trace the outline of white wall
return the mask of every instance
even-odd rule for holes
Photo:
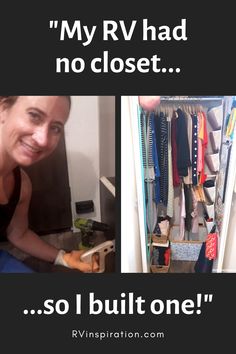
[[[149,272],[146,250],[145,227],[144,222],[143,197],[141,170],[141,165],[139,145],[139,139],[137,113],[137,97],[122,96],[121,101],[121,252],[122,256],[121,261],[121,272],[128,273]]]
[[[236,272],[236,230],[235,226],[236,214],[236,193],[233,193],[232,203],[231,208],[229,223],[227,235],[227,240],[225,248],[224,258],[223,265],[223,272]]]
[[[100,152],[100,177],[102,176],[111,177],[115,176],[115,96],[99,96],[99,130]]]
[[[217,272],[236,272],[236,263],[235,259],[236,245],[235,239],[236,235],[235,228],[235,223],[236,211],[235,204],[236,202],[234,190],[235,190],[236,176],[236,141],[234,138],[232,145],[230,156],[229,166],[228,167],[227,186],[225,194],[222,226],[219,239],[219,243],[218,248],[219,250],[216,265]],[[234,136],[236,136],[236,125],[234,131]]]
[[[99,181],[100,174],[99,161],[99,121],[98,96],[72,96],[72,105],[70,115],[65,128],[65,139],[67,155],[69,179],[70,184],[72,201],[71,200],[73,220],[78,217],[75,211],[75,202],[85,200],[94,200],[95,210],[93,213],[79,215],[80,217],[91,218],[100,222],[100,214]]]

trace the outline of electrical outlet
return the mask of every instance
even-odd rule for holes
[[[82,214],[87,213],[94,212],[94,204],[92,200],[89,200],[85,201],[80,201],[75,203],[76,211],[77,214]]]

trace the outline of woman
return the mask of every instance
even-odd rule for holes
[[[150,112],[155,111],[155,110],[160,103],[160,96],[138,96],[139,104],[144,110]]]
[[[59,250],[43,241],[41,238],[28,228],[28,211],[32,189],[30,179],[20,166],[29,166],[45,158],[53,152],[58,144],[64,125],[68,119],[70,108],[70,96],[0,96],[0,236],[5,234],[10,242],[16,247],[22,251],[30,255],[46,261],[52,262],[85,272],[91,272],[97,270],[98,266],[95,261],[93,265],[82,262],[79,258],[84,251],[73,251],[69,253]],[[2,263],[7,262],[7,257],[6,252],[2,252],[3,259]],[[18,269],[24,270],[24,266],[19,264],[15,261]]]

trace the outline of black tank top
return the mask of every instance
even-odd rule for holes
[[[0,241],[3,241],[6,237],[6,230],[10,223],[20,198],[21,184],[21,172],[19,167],[16,167],[13,171],[15,183],[13,192],[7,204],[0,204]]]

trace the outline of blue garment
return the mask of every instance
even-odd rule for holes
[[[0,250],[0,273],[34,273],[34,271],[25,265],[20,261],[18,260],[6,251]]]
[[[167,206],[168,198],[168,125],[167,120],[163,112],[160,112],[160,115],[155,117],[154,123],[155,127],[155,131],[157,151],[158,159],[159,159],[160,177],[159,182],[160,180],[160,202],[165,206]]]
[[[157,205],[160,201],[160,184],[159,180],[160,176],[160,171],[158,157],[156,139],[155,124],[154,120],[155,118],[155,114],[153,113],[151,113],[150,118],[150,124],[152,136],[152,156],[154,165],[155,177],[155,201]]]
[[[206,242],[203,242],[200,251],[198,258],[198,259],[195,264],[194,269],[196,273],[210,273],[212,272],[213,264],[213,260],[209,260],[205,255],[206,246]]]
[[[154,121],[155,116],[152,112],[150,115],[145,113],[144,111],[141,111],[140,116],[141,137],[142,151],[142,156],[144,173],[145,189],[146,212],[147,228],[150,234],[152,233],[155,227],[157,220],[157,205],[160,199],[160,185],[159,187],[160,174],[156,143]]]
[[[178,117],[176,120],[176,135],[177,157],[177,163],[178,173],[180,177],[188,176],[188,169],[191,165],[190,157],[190,153],[189,146],[187,129],[185,116],[182,110],[178,109],[177,111]]]
[[[198,151],[198,119],[196,114],[193,114],[192,117],[192,184],[196,186],[197,184],[198,186],[198,173],[197,169]]]

